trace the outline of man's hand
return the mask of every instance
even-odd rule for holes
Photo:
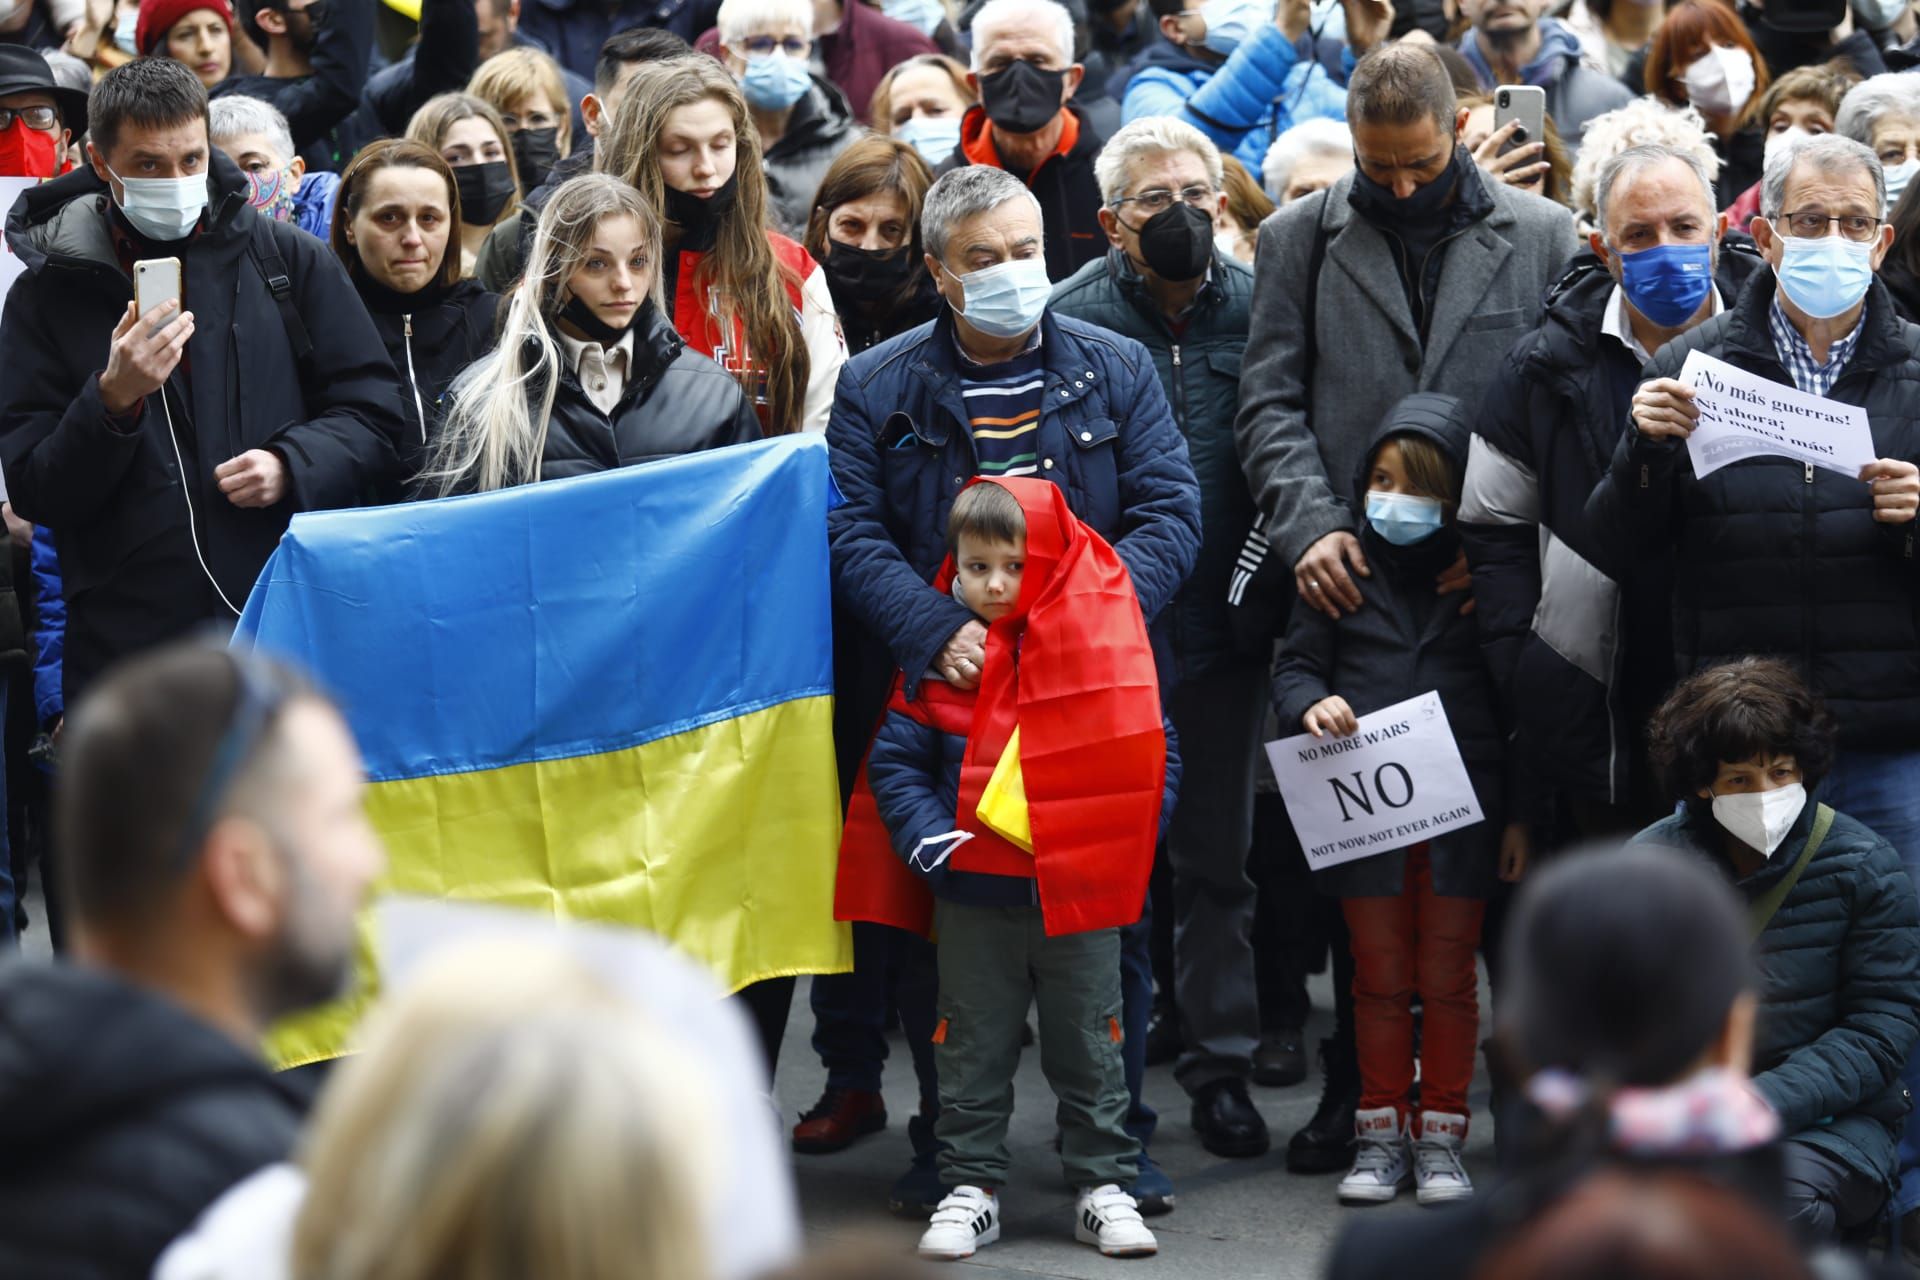
[[[268,450],[254,448],[215,468],[214,475],[221,491],[234,506],[244,508],[265,508],[277,503],[285,496],[287,485],[286,466],[278,455]]]
[[[1289,41],[1297,41],[1310,27],[1312,0],[1280,0],[1275,19],[1275,24]]]
[[[1388,39],[1396,11],[1392,0],[1342,0],[1349,43],[1357,58]]]
[[[975,618],[964,624],[950,637],[933,662],[933,669],[959,690],[970,691],[978,688],[984,657],[984,645],[987,635],[986,626]]]
[[[1528,189],[1536,184],[1551,167],[1544,157],[1544,140],[1531,140],[1502,153],[1502,149],[1521,127],[1520,122],[1514,119],[1487,136],[1472,152],[1473,160],[1485,173],[1506,184]]]
[[[125,313],[113,332],[108,363],[99,380],[101,399],[108,413],[118,418],[129,413],[147,396],[159,390],[178,364],[195,327],[191,312],[179,312],[179,303],[169,300],[143,316],[138,316],[135,303],[129,301]]]
[[[1699,414],[1694,391],[1684,384],[1669,378],[1653,379],[1640,386],[1632,398],[1631,419],[1640,435],[1647,439],[1662,439],[1685,440],[1695,427]]]
[[[1862,467],[1859,478],[1869,483],[1873,499],[1873,516],[1876,521],[1894,524],[1912,522],[1920,508],[1920,468],[1913,463],[1897,459],[1883,458]]]
[[[1524,875],[1530,860],[1530,831],[1525,823],[1510,823],[1503,830],[1500,845],[1498,869],[1498,878],[1508,883],[1518,882]]]
[[[1340,530],[1324,536],[1309,547],[1296,566],[1296,587],[1302,600],[1336,620],[1342,616],[1342,609],[1349,613],[1357,612],[1363,603],[1360,592],[1348,572],[1348,564],[1361,576],[1371,576],[1358,539],[1351,532]]]
[[[0,516],[4,521],[8,536],[15,548],[24,551],[30,551],[34,532],[34,526],[16,515],[10,503],[0,504]]]
[[[1470,593],[1472,585],[1471,575],[1465,552],[1461,551],[1450,565],[1438,575],[1436,582],[1436,595],[1444,595],[1465,591]],[[1470,596],[1461,606],[1459,612],[1462,617],[1474,613],[1475,600]]]
[[[1328,732],[1338,736],[1347,736],[1357,731],[1357,720],[1349,704],[1340,696],[1332,695],[1314,704],[1302,717],[1303,727],[1315,737],[1324,737]]]

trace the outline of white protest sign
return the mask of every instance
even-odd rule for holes
[[[1780,456],[1857,478],[1861,468],[1877,458],[1865,412],[1860,406],[1844,405],[1744,371],[1696,350],[1689,353],[1677,379],[1695,390],[1700,416],[1686,443],[1696,476],[1704,476],[1728,464],[1760,456]]]
[[[1324,868],[1405,847],[1485,819],[1452,733],[1438,692],[1430,692],[1358,718],[1356,733],[1343,737],[1303,734],[1267,744],[1266,749],[1291,821],[1312,870]]]

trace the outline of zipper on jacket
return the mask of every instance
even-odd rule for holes
[[[412,328],[410,313],[403,315],[403,343],[406,354],[408,376],[416,406],[416,412],[420,425],[421,441],[424,445],[427,440],[427,426],[424,414],[424,410],[418,386],[411,347]]]
[[[1173,394],[1172,407],[1177,426],[1185,433],[1185,403],[1181,348],[1177,342],[1170,344],[1171,360],[1173,372]]]
[[[1813,622],[1816,610],[1815,602],[1810,598],[1816,563],[1814,541],[1816,522],[1814,481],[1816,468],[1810,463],[1804,464],[1803,504],[1803,658],[1801,671],[1803,678],[1810,680],[1814,669],[1814,635]]]

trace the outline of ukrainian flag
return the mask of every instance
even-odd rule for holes
[[[301,663],[340,701],[367,761],[370,815],[386,841],[391,864],[379,892],[507,904],[562,917],[650,929],[709,967],[730,990],[767,977],[848,970],[852,945],[832,911],[840,812],[831,737],[831,630],[825,517],[831,490],[823,438],[798,435],[575,479],[425,503],[297,516],[252,591],[237,640]],[[340,1053],[370,994],[372,965],[362,962],[362,988],[353,998],[281,1028],[272,1047],[285,1066]]]

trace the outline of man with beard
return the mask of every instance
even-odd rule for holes
[[[1578,38],[1560,20],[1546,16],[1550,0],[1462,0],[1459,9],[1473,25],[1456,46],[1472,66],[1484,89],[1513,84],[1539,86],[1546,90],[1546,111],[1565,140],[1569,151],[1577,154],[1588,120],[1632,101],[1635,92],[1603,72],[1585,64]]]
[[[309,170],[339,171],[361,146],[379,136],[375,123],[358,111],[366,87],[373,42],[373,5],[349,0],[242,0],[235,8],[245,34],[268,53],[263,75],[232,75],[211,90],[212,97],[240,93],[269,102],[284,114]]]
[[[302,1119],[301,1093],[269,1071],[259,1047],[270,1023],[338,995],[351,971],[355,914],[385,858],[364,811],[361,761],[348,727],[326,699],[293,673],[269,662],[195,642],[150,651],[102,679],[67,722],[55,820],[75,951],[65,961],[17,963],[0,976],[0,1221],[0,1273],[9,1277],[146,1276],[163,1247],[230,1185],[288,1154]]]

